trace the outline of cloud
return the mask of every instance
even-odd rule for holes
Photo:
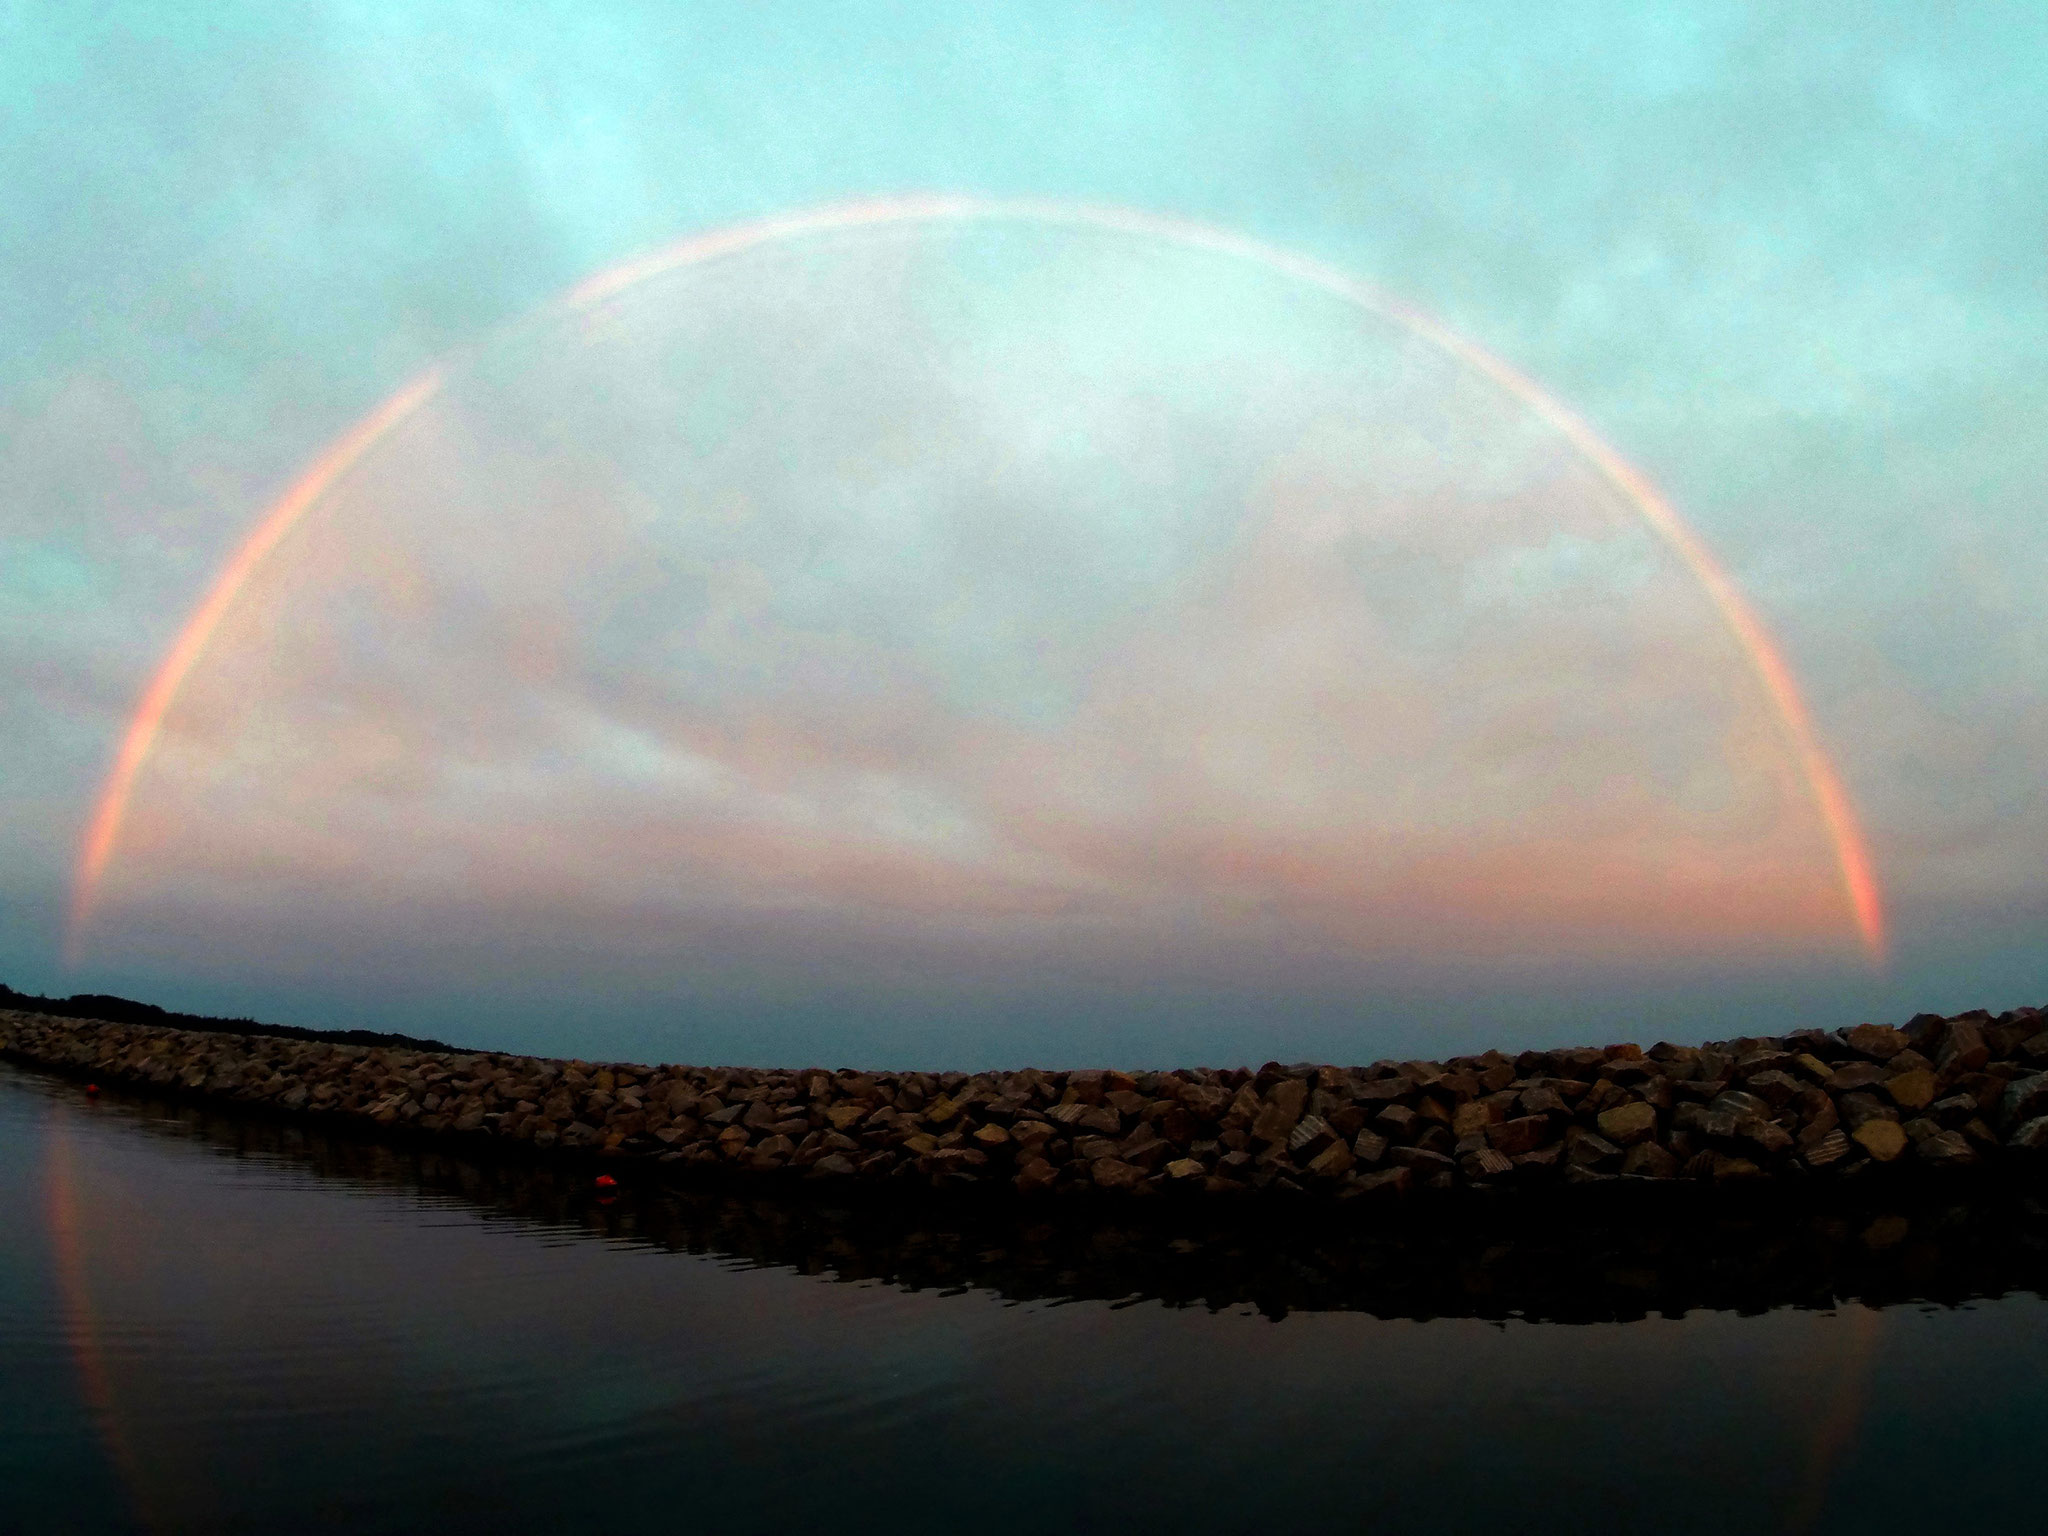
[[[244,594],[188,682],[139,788],[111,877],[102,941],[200,922],[263,927],[262,966],[342,929],[567,941],[595,968],[668,941],[680,964],[756,968],[801,933],[829,933],[882,990],[916,967],[972,969],[999,951],[1054,971],[1110,950],[1134,973],[1199,955],[1436,956],[1831,953],[1853,942],[1826,841],[1760,691],[1705,597],[1610,488],[1513,402],[1390,325],[1268,275],[1162,242],[1027,229],[903,232],[795,243],[631,290],[591,324],[547,316],[492,343],[327,497]]]

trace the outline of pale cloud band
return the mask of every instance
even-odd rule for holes
[[[73,938],[86,933],[103,880],[119,909],[296,902],[314,926],[386,903],[406,920],[456,904],[617,937],[691,931],[691,913],[799,913],[928,937],[932,923],[1192,934],[1255,947],[1274,924],[1310,926],[1336,949],[1829,948],[1844,931],[1881,953],[1882,908],[1862,835],[1779,654],[1733,585],[1655,489],[1559,404],[1478,347],[1324,266],[1218,230],[1116,210],[924,198],[836,207],[700,237],[582,284],[560,304],[408,386],[310,468],[232,559],[154,677],[92,816],[76,884]]]

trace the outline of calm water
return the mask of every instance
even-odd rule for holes
[[[2033,1528],[2048,1373],[2048,1309],[2031,1292],[1952,1305],[1850,1302],[1585,1324],[1314,1309],[1309,1260],[1255,1243],[1227,1265],[1172,1274],[1188,1240],[1024,1227],[1006,1239],[911,1230],[858,1216],[821,1222],[760,1206],[595,1205],[576,1179],[493,1174],[183,1115],[141,1102],[86,1102],[72,1086],[0,1070],[0,1529],[40,1531],[569,1530],[995,1532],[2003,1530]],[[1954,1293],[1940,1235],[1907,1238],[1857,1220],[1840,1253],[1891,1255],[1870,1287]],[[1474,1271],[1492,1252],[1428,1262],[1467,1278],[1440,1311],[1487,1309]],[[1133,1272],[1159,1276],[1153,1299],[1072,1299],[1117,1290]],[[1617,1258],[1589,1286],[1646,1286],[1637,1259]],[[1399,1289],[1398,1261],[1333,1306]],[[1805,1300],[1830,1282],[1790,1259]],[[1256,1295],[1299,1283],[1286,1315]]]

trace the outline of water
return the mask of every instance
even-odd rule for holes
[[[2048,1310],[2032,1291],[1982,1295],[2039,1279],[2024,1219],[1996,1224],[1992,1240],[1921,1212],[1836,1223],[1820,1247],[1769,1228],[1718,1230],[1697,1254],[1658,1245],[1605,1255],[1560,1287],[1506,1244],[1386,1250],[1347,1262],[1301,1231],[1245,1240],[1028,1220],[999,1227],[751,1201],[633,1197],[602,1205],[580,1176],[468,1166],[137,1101],[87,1101],[75,1087],[0,1067],[0,1527],[12,1531],[809,1531],[1845,1531],[2023,1529],[2036,1505],[2035,1450],[2048,1392]],[[1710,1301],[1670,1317],[1643,1303],[1681,1293]],[[1627,1321],[1544,1322],[1575,1310]],[[1808,1304],[1754,1307],[1776,1292]]]

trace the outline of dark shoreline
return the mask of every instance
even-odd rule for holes
[[[1080,1301],[1254,1310],[1276,1321],[1294,1312],[1348,1311],[1413,1322],[1441,1318],[1587,1324],[1704,1312],[1966,1304],[2016,1293],[2048,1294],[2048,1176],[2010,1164],[1960,1177],[1860,1180],[1844,1186],[1642,1187],[1628,1181],[1495,1198],[1450,1199],[1376,1208],[1371,1221],[1329,1219],[1345,1208],[1299,1201],[1017,1201],[888,1186],[621,1178],[613,1189],[595,1185],[589,1159],[510,1155],[489,1143],[418,1134],[396,1138],[338,1118],[314,1120],[153,1089],[111,1086],[88,1098],[81,1073],[29,1066],[46,1091],[82,1111],[117,1114],[148,1133],[199,1144],[219,1156],[264,1158],[357,1184],[458,1202],[499,1220],[851,1284],[884,1284],[911,1290],[986,1292],[1017,1303]]]
[[[1954,1178],[2032,1164],[2048,1137],[2048,1014],[2025,1008],[1994,1018],[1983,1013],[1687,1047],[1626,1045],[1369,1065],[1151,1072],[873,1073],[602,1064],[247,1030],[199,1030],[0,1010],[0,1052],[21,1062],[370,1133],[560,1160],[599,1162],[616,1177],[760,1188],[800,1183],[992,1198],[1162,1200],[1237,1207],[1299,1202],[1384,1213],[1421,1206],[1516,1203],[1563,1190],[1670,1204],[1713,1191],[1820,1190]]]
[[[456,1053],[460,1048],[436,1039],[356,1028],[330,1029],[263,1023],[247,1017],[230,1018],[182,1013],[151,1004],[108,994],[79,994],[61,998],[22,993],[0,983],[0,1011],[10,1010],[37,1015],[249,1037],[256,1036]]]

